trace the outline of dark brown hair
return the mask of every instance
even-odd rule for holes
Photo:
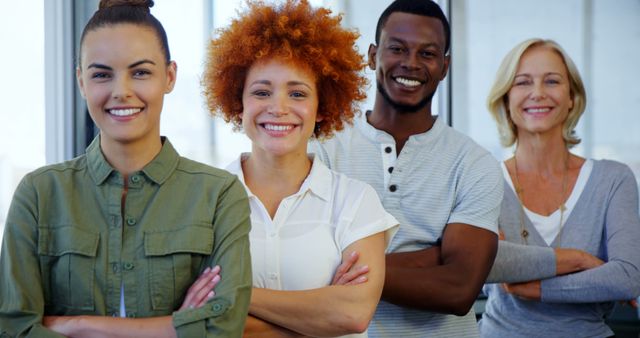
[[[84,28],[80,40],[80,51],[78,59],[78,64],[80,64],[80,57],[85,36],[89,32],[105,26],[127,23],[151,28],[156,34],[161,45],[166,62],[169,63],[171,59],[167,36],[162,24],[150,13],[150,9],[154,4],[154,0],[101,0],[98,9],[91,18]]]

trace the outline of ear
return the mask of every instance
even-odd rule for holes
[[[376,68],[376,58],[378,46],[377,46],[374,44],[370,44],[368,51],[368,65],[371,70],[375,70]]]
[[[175,85],[177,77],[177,65],[175,61],[171,61],[167,67],[167,81],[165,91],[166,94],[170,93],[173,89]]]
[[[443,81],[446,76],[447,75],[450,64],[450,55],[445,55],[443,65],[443,69],[442,71],[440,80]]]
[[[76,66],[76,78],[79,89],[80,92],[82,97],[86,99],[85,91],[84,87],[84,83],[82,77],[82,73],[79,65],[77,68]]]
[[[320,122],[324,120],[324,116],[322,116],[319,114],[317,114],[315,121],[316,123]]]

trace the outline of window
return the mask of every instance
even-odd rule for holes
[[[2,95],[2,108],[0,112],[0,180],[0,242],[1,240],[8,209],[16,186],[25,174],[45,164],[45,120],[44,37],[44,1],[20,1],[13,3],[11,9],[0,12],[0,41],[0,45],[7,47],[0,54],[0,64],[4,65],[3,75],[10,80],[0,81],[0,91]],[[28,21],[17,13],[28,13],[29,17]],[[13,34],[16,28],[20,27],[20,34]]]
[[[587,89],[587,108],[577,128],[577,133],[583,142],[574,150],[581,156],[612,159],[626,163],[634,170],[637,180],[640,176],[640,135],[637,131],[640,124],[640,115],[636,113],[640,97],[635,80],[640,77],[640,69],[637,65],[636,55],[640,54],[640,27],[637,23],[640,15],[640,2],[633,0],[624,0],[613,2],[601,0],[580,0],[560,1],[548,0],[532,2],[501,0],[484,1],[456,0],[451,2],[453,43],[452,62],[452,105],[453,127],[469,135],[500,159],[511,157],[512,149],[502,149],[499,143],[497,129],[487,110],[485,101],[499,64],[504,56],[516,44],[530,37],[550,38],[556,40],[567,52],[577,65]]]

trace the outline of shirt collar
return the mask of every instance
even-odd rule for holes
[[[309,158],[312,162],[312,166],[309,174],[302,184],[299,190],[295,195],[301,195],[308,191],[309,191],[325,201],[329,201],[331,194],[332,178],[331,171],[319,160],[315,160],[315,154],[308,154]],[[247,158],[251,153],[242,153],[238,158],[227,166],[226,169],[233,174],[237,175],[239,179],[245,187],[249,198],[254,198],[255,196],[246,185],[242,168],[241,162]]]
[[[179,159],[179,155],[175,149],[166,137],[161,137],[162,145],[160,152],[156,155],[154,159],[141,170],[149,179],[158,184],[164,183],[178,165]],[[97,135],[86,150],[86,154],[89,171],[96,185],[102,184],[115,170],[107,161],[101,150],[100,143],[100,135]]]
[[[391,143],[395,144],[395,141],[391,135],[384,131],[374,128],[367,120],[367,113],[359,115],[361,116],[355,120],[354,125],[370,140],[379,143]],[[424,144],[438,138],[438,136],[446,126],[443,118],[438,118],[437,115],[435,121],[431,129],[423,133],[413,135],[408,139],[413,139],[420,144]]]

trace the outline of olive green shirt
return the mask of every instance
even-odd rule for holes
[[[0,259],[0,337],[62,337],[42,325],[42,315],[84,315],[119,316],[122,286],[127,317],[152,317],[172,314],[174,327],[180,337],[241,337],[247,315],[251,289],[251,263],[249,250],[250,212],[245,189],[234,175],[181,157],[165,138],[160,154],[140,171],[129,176],[126,195],[123,176],[109,165],[101,153],[98,136],[87,149],[86,154],[70,161],[41,168],[25,176],[16,190],[7,218]],[[221,281],[215,288],[216,297],[201,308],[177,311],[188,289],[204,268],[216,264],[221,266]]]

